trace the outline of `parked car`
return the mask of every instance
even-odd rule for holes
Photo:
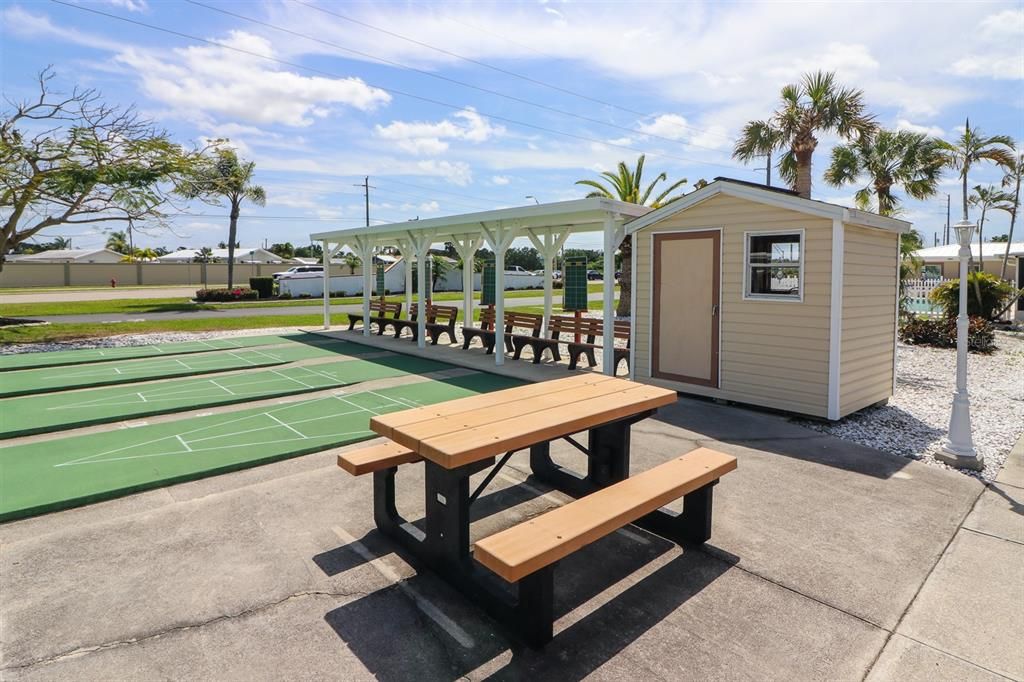
[[[558,280],[562,279],[562,271],[560,270],[554,270],[552,273],[552,278]],[[541,271],[541,275],[542,273],[544,271]]]
[[[506,268],[505,273],[507,275],[530,275],[535,274],[530,271],[525,269],[520,266],[510,266]]]
[[[281,272],[276,272],[272,274],[273,278],[280,280],[283,277],[287,278],[300,273],[323,273],[323,265],[305,265],[303,266],[296,266]]]
[[[592,270],[587,270],[587,280],[603,280],[603,275],[600,271]]]

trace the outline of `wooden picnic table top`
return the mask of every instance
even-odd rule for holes
[[[413,450],[421,456],[447,468],[454,468],[623,419],[676,402],[678,394],[674,391],[594,373],[528,385],[373,417],[369,425],[373,431]]]

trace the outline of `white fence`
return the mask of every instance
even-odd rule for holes
[[[930,292],[943,284],[952,280],[944,278],[922,278],[920,279],[908,279],[903,282],[906,299],[906,310],[915,314],[928,316],[941,314],[941,308],[932,302],[929,297]]]
[[[323,293],[323,280],[322,273],[305,273],[279,280],[279,288],[281,292],[295,297],[306,296],[321,297]],[[330,277],[330,291],[337,296],[358,296],[362,294],[363,279],[361,275],[345,275]],[[507,273],[505,277],[506,289],[540,289],[543,285],[543,276],[537,275]],[[404,263],[400,262],[385,272],[385,288],[392,293],[404,293],[405,285]],[[462,291],[462,270],[452,269],[440,278],[433,291]],[[481,290],[481,273],[474,273],[474,290]],[[539,291],[537,296],[543,296]]]

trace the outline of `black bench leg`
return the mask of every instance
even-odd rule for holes
[[[580,354],[579,352],[569,351],[569,361],[568,370],[575,370],[577,367]]]
[[[682,526],[681,531],[685,540],[697,544],[702,544],[711,538],[713,499],[713,488],[717,480],[684,496],[683,512],[680,519]]]
[[[598,365],[595,354],[592,349],[585,352],[586,353],[589,365],[592,368]]]
[[[589,430],[588,447],[589,453],[587,478],[597,488],[602,488],[624,480],[629,477],[630,459],[630,443],[631,423],[627,421],[618,421]]]
[[[521,634],[528,645],[533,648],[540,648],[552,640],[554,615],[553,602],[553,581],[554,565],[549,565],[521,579],[518,583],[519,600],[516,609],[516,614]]]
[[[374,519],[377,526],[381,531],[390,535],[398,532],[401,521],[397,511],[395,499],[395,476],[397,472],[397,467],[392,467],[387,469],[376,471],[373,476]]]

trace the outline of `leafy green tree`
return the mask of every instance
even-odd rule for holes
[[[991,273],[979,272],[969,272],[967,285],[980,294],[976,296],[968,296],[968,316],[981,316],[988,320],[994,319],[1015,291],[1014,287]],[[959,311],[959,278],[944,283],[930,292],[929,297],[932,301],[942,307],[947,317],[956,317]]]
[[[96,90],[76,88],[64,96],[51,90],[54,73],[47,68],[38,75],[38,97],[11,105],[13,109],[0,113],[0,206],[5,207],[0,218],[0,270],[5,255],[44,229],[65,223],[71,225],[152,220],[161,224],[165,216],[160,210],[169,198],[163,188],[172,186],[190,168],[196,157],[171,141],[166,133],[156,130],[151,122],[139,117],[131,108],[121,109],[104,104]]]
[[[276,243],[271,245],[268,250],[276,255],[280,256],[283,258],[289,259],[295,257],[295,248],[289,241],[284,243]]]
[[[208,247],[201,247],[198,251],[195,257],[193,258],[193,262],[200,263],[207,263],[211,262],[212,258],[212,250]]]
[[[900,290],[899,309],[900,315],[906,315],[909,298],[906,293],[906,281],[919,277],[923,266],[923,260],[914,253],[924,247],[920,233],[915,230],[900,234]]]
[[[978,264],[979,270],[983,270],[984,263],[983,244],[983,233],[987,212],[991,210],[1013,211],[1012,205],[1013,195],[1003,191],[991,185],[987,186],[977,185],[968,200],[969,204],[981,208],[981,214],[978,226],[978,241],[979,245]]]
[[[734,148],[733,157],[744,162],[765,156],[776,150],[784,151],[777,165],[781,176],[801,197],[810,198],[812,183],[812,156],[818,144],[817,133],[834,133],[847,140],[856,141],[861,137],[874,133],[877,127],[873,116],[867,113],[862,90],[842,87],[837,83],[833,72],[818,71],[804,75],[799,83],[786,85],[781,89],[781,104],[767,120],[754,120],[745,125]]]
[[[678,200],[682,195],[670,196],[687,182],[685,178],[675,181],[657,195],[653,194],[659,182],[668,181],[668,175],[664,172],[660,173],[650,182],[644,185],[643,175],[645,155],[640,155],[634,169],[630,169],[624,162],[619,162],[616,173],[605,171],[601,173],[607,184],[599,180],[587,179],[578,180],[576,184],[594,188],[586,197],[600,197],[657,208]],[[619,282],[620,286],[619,303],[615,314],[620,317],[629,317],[631,313],[632,266],[631,261],[632,246],[631,239],[625,238],[618,247],[622,258],[622,274]],[[612,272],[605,275],[612,276]]]
[[[311,244],[313,245],[296,247],[294,253],[294,257],[305,258],[315,258],[319,260],[323,258],[323,250],[321,245],[317,244]]]
[[[266,202],[266,192],[262,186],[254,184],[255,162],[239,160],[234,149],[218,145],[213,148],[192,171],[187,179],[179,185],[178,190],[186,198],[199,199],[211,205],[220,206],[226,201],[229,209],[229,231],[227,244],[228,254],[227,283],[229,289],[233,286],[234,251],[237,245],[237,234],[238,220],[243,202],[248,202],[258,206],[264,206]]]
[[[943,142],[942,145],[947,155],[947,165],[958,171],[962,184],[962,217],[965,221],[969,219],[968,208],[971,204],[968,194],[968,179],[970,170],[974,165],[983,161],[991,161],[1006,169],[1014,165],[1014,141],[1007,135],[984,136],[979,128],[972,128],[967,118],[964,130],[955,142]]]
[[[941,142],[924,134],[902,131],[880,130],[871,135],[861,135],[856,141],[833,147],[831,164],[824,174],[825,182],[836,187],[863,182],[864,186],[857,190],[855,197],[858,207],[864,210],[875,210],[881,215],[890,216],[899,211],[900,200],[892,191],[900,186],[908,196],[920,200],[933,196],[937,191],[946,160]]]

